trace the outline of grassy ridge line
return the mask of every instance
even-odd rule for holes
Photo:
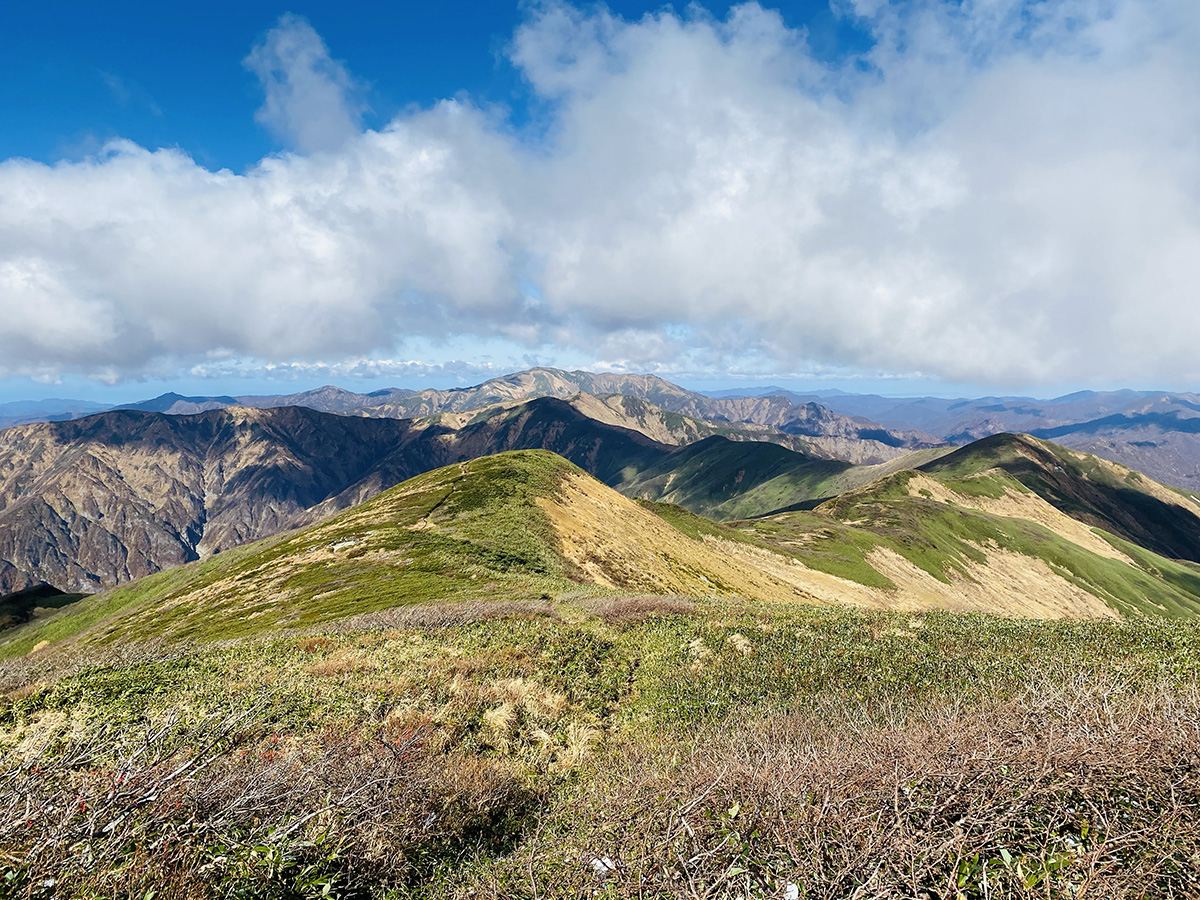
[[[318,526],[243,547],[204,561],[162,573],[84,601],[33,626],[12,631],[0,645],[0,659],[23,655],[41,641],[59,641],[89,630],[89,639],[104,642],[159,638],[210,640],[244,636],[283,626],[306,626],[389,607],[432,601],[535,597],[574,588],[536,498],[553,495],[563,474],[578,470],[570,463],[544,451],[516,451],[438,470],[412,479]]]
[[[325,523],[154,577],[92,599],[7,635],[0,645],[0,658],[25,655],[44,642],[59,642],[86,632],[88,640],[106,643],[143,639],[210,640],[240,637],[283,627],[308,627],[372,611],[432,601],[509,601],[553,596],[575,588],[579,574],[561,554],[558,539],[538,501],[559,495],[566,474],[583,475],[575,466],[545,451],[518,451],[463,463],[419,476]],[[1200,612],[1200,572],[1140,549],[1129,553],[1136,567],[1098,556],[1029,521],[983,512],[909,493],[910,471],[896,473],[830,501],[814,512],[792,512],[727,527],[671,507],[650,506],[683,537],[739,540],[798,561],[813,569],[884,592],[902,587],[871,564],[872,552],[888,550],[951,589],[959,579],[979,578],[991,547],[1045,562],[1054,573],[1124,614],[1187,616]],[[965,497],[1001,497],[1008,491],[1028,491],[1014,476],[995,469],[976,474],[952,469],[941,481]]]
[[[1200,579],[1195,565],[1165,558],[1096,528],[1095,532],[1135,561],[1137,568],[1103,557],[1062,538],[1040,524],[909,495],[908,483],[916,472],[897,472],[867,486],[828,501],[813,512],[796,511],[733,524],[739,530],[794,556],[807,566],[872,587],[891,589],[897,586],[871,566],[867,558],[877,548],[889,549],[948,586],[955,578],[968,577],[967,563],[986,564],[988,546],[1046,561],[1056,573],[1099,598],[1124,615],[1162,615],[1175,618],[1200,615]],[[961,465],[939,479],[946,487],[967,497],[1002,497],[1006,491],[1029,492],[1029,488],[1012,476],[998,469],[977,475]]]
[[[1004,434],[983,439],[921,467],[921,471],[940,479],[967,480],[997,469],[1016,480],[1061,511],[1089,525],[1096,526],[1166,557],[1200,562],[1200,505],[1187,493],[1165,486],[1135,471],[1088,454],[1077,452],[1030,436]]]

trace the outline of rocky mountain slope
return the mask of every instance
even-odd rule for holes
[[[570,400],[580,411],[603,422],[637,430],[657,441],[679,445],[718,433],[739,440],[770,440],[815,456],[868,464],[894,459],[913,449],[938,443],[925,434],[892,432],[866,420],[849,419],[811,402],[795,404],[781,398],[715,399],[680,387],[658,377],[534,368],[461,389],[412,391],[392,388],[361,394],[330,386],[294,394],[270,396],[183,396],[173,393],[119,408],[185,416],[235,405],[262,409],[293,405],[324,411],[378,418],[425,418],[444,415],[454,428],[466,421],[465,414],[511,406],[546,397]]]
[[[893,432],[865,420],[841,416],[813,402],[797,403],[778,397],[752,398],[714,398],[685,389],[655,376],[604,374],[536,368],[467,388],[444,391],[427,390],[380,404],[362,406],[353,412],[370,417],[409,417],[468,412],[522,402],[538,397],[555,397],[573,402],[581,411],[600,420],[642,431],[648,436],[667,443],[683,444],[718,433],[737,439],[769,440],[818,456],[866,465],[896,458],[912,450],[936,445],[940,442],[921,432]]]
[[[534,368],[461,389],[413,391],[393,388],[360,394],[331,386],[287,395],[183,397],[172,393],[124,408],[188,415],[233,405],[261,408],[294,405],[332,412],[398,418],[462,414],[493,407],[510,406],[540,397],[577,398],[577,406],[602,421],[639,430],[656,441],[680,445],[719,433],[737,439],[769,440],[811,455],[863,465],[890,461],[910,451],[945,443],[961,445],[997,433],[1024,432],[1106,458],[1146,473],[1163,482],[1200,490],[1200,394],[1124,390],[1107,392],[1084,391],[1048,400],[1020,397],[943,398],[927,397],[896,398],[831,391],[800,393],[777,387],[750,387],[707,395],[685,389],[658,377]],[[0,405],[0,428],[23,423],[75,418],[97,412],[98,405],[73,401],[43,401]]]
[[[0,590],[8,592],[43,580],[65,590],[92,591],[183,563],[292,526],[304,511],[334,496],[375,470],[412,431],[408,422],[349,419],[297,408],[261,411],[239,409],[213,411],[194,416],[171,416],[131,411],[105,413],[71,422],[38,424],[9,429],[0,436]],[[407,476],[431,467],[432,463],[410,469]]]
[[[613,482],[669,456],[672,449],[637,432],[598,423],[561,401],[547,398],[509,409],[495,410],[453,430],[437,422],[338,416],[295,406],[256,411],[237,407],[184,416],[118,410],[71,422],[27,425],[0,433],[0,594],[45,581],[67,591],[94,591],[219,552],[346,508],[414,475],[442,465],[510,449],[548,448]]]
[[[680,447],[715,436],[742,442],[752,441],[773,443],[813,458],[851,462],[857,465],[868,465],[900,458],[911,452],[906,448],[875,440],[833,435],[801,435],[785,433],[769,425],[700,419],[665,410],[643,399],[621,394],[597,395],[579,393],[562,399],[581,414],[600,423],[638,432],[659,443]],[[530,401],[510,401],[478,409],[421,417],[421,421],[456,429],[503,411],[514,408]],[[359,414],[373,415],[372,408],[364,408]]]

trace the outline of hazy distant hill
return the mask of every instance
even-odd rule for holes
[[[814,400],[844,415],[865,416],[890,429],[915,429],[952,443],[962,444],[997,433],[1024,432],[1127,465],[1164,482],[1200,490],[1200,394],[1122,390],[1109,392],[1083,391],[1048,400],[1018,397],[989,397],[973,399],[895,398],[834,392],[806,395],[789,395],[789,400]]]
[[[258,408],[272,408],[286,406],[301,406],[328,412],[344,412],[409,396],[415,392],[407,389],[388,388],[366,393],[356,393],[331,385],[327,385],[316,389],[285,395],[250,395],[237,397],[237,405]]]
[[[237,405],[238,401],[230,396],[184,396],[174,392],[169,392],[145,401],[111,407],[115,410],[130,410],[163,413],[175,415],[189,415]]]
[[[87,401],[63,399],[48,399],[39,401],[14,401],[0,404],[0,429],[22,424],[44,421],[62,421],[102,411],[107,408],[105,405]]]
[[[291,406],[298,406],[326,412],[346,412],[364,406],[376,404],[411,395],[412,390],[389,388],[367,393],[356,393],[334,386],[327,385],[316,389],[286,395],[204,396],[182,396],[172,391],[147,401],[117,406],[112,409],[130,409],[179,415],[188,415],[233,406],[264,409]]]

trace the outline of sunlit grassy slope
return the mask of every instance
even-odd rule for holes
[[[1132,896],[1141,883],[1165,886],[1185,897],[1199,840],[1200,783],[1187,761],[1200,736],[1196,686],[1200,633],[1195,622],[1135,621],[1039,622],[973,614],[872,612],[736,600],[607,596],[406,606],[363,626],[152,650],[129,647],[77,671],[0,666],[0,839],[9,896],[37,897],[40,884],[54,878],[57,897],[377,897],[783,897],[791,884],[806,897],[850,896],[857,889],[965,897]]]
[[[410,480],[322,524],[245,547],[99,595],[0,635],[0,658],[70,651],[77,643],[111,645],[134,640],[214,640],[317,625],[392,608],[432,602],[551,599],[572,591],[667,594],[917,610],[942,608],[1044,617],[1144,614],[1180,617],[1200,612],[1200,568],[1187,561],[1175,561],[1065,515],[1003,467],[949,457],[921,471],[897,471],[809,510],[722,525],[670,505],[631,502],[552,453],[520,450],[447,467]],[[1181,522],[1192,513],[1180,507]]]
[[[438,898],[923,896],[953,898],[1189,896],[1200,844],[1200,627],[1197,570],[1068,517],[1009,471],[991,464],[893,473],[816,508],[724,525],[673,506],[628,500],[550,452],[521,450],[429,472],[325,522],[87,599],[4,634],[0,657],[0,895],[27,898]]]

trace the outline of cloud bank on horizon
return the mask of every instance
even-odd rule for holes
[[[360,86],[305,21],[286,15],[244,61],[265,88],[258,120],[292,148],[242,173],[208,170],[180,151],[113,142],[96,158],[50,165],[15,158],[0,163],[0,374],[49,377],[74,372],[115,380],[237,355],[269,362],[363,357],[418,337],[473,336],[533,348],[576,349],[637,368],[683,360],[713,368],[750,353],[794,371],[797,361],[927,374],[949,380],[1026,385],[1094,378],[1178,381],[1200,378],[1200,303],[1200,105],[1200,6],[1192,0],[836,0],[874,39],[863,56],[822,63],[777,13],[748,2],[720,21],[691,6],[683,16],[667,9],[632,21],[555,2],[532,7],[508,51],[548,118],[535,137],[513,127],[503,112],[460,98],[405,112],[380,130],[363,130]]]

